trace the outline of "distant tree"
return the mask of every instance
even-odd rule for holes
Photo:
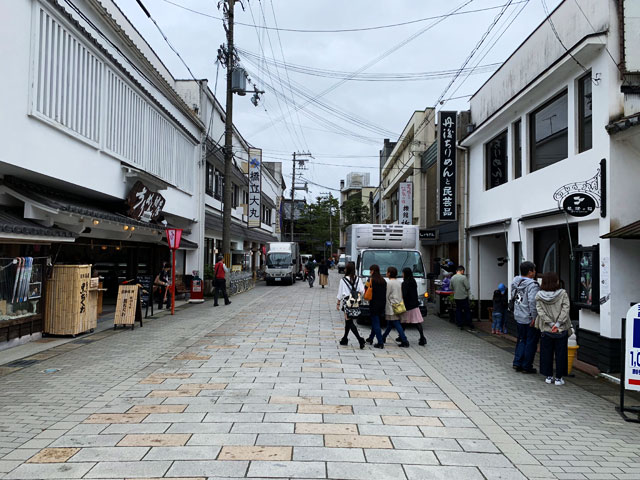
[[[354,224],[370,223],[369,209],[367,204],[363,202],[359,195],[354,195],[343,202],[341,207],[343,220],[342,228],[343,232],[347,226]]]
[[[337,246],[339,242],[339,203],[337,198],[333,197],[317,197],[315,203],[307,204],[299,219],[296,223],[296,229],[301,235],[301,253],[310,253],[317,256],[322,256],[325,252],[325,246],[327,241],[332,241],[334,246],[333,251],[337,251]],[[328,248],[326,251],[328,257]]]

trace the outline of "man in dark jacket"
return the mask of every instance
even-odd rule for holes
[[[515,277],[511,286],[512,292],[510,297],[514,300],[513,314],[517,324],[517,332],[518,336],[513,364],[513,368],[517,371],[525,373],[536,373],[533,363],[537,348],[539,337],[539,331],[534,327],[537,314],[536,301],[536,295],[540,288],[539,284],[534,280],[536,276],[536,267],[533,262],[525,261],[520,266],[520,276]]]
[[[310,288],[312,288],[315,280],[315,269],[316,265],[310,257],[308,261],[305,266],[305,267],[307,278]]]

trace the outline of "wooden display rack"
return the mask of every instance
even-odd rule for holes
[[[70,335],[74,337],[78,334],[93,331],[97,325],[97,312],[95,304],[98,295],[92,294],[90,286],[91,278],[91,265],[54,265],[51,278],[47,281],[47,290],[45,302],[45,310],[44,333],[56,335]]]
[[[141,298],[141,290],[138,284],[119,285],[114,321],[114,330],[119,326],[127,327],[131,325],[131,329],[135,329],[135,322],[139,320],[141,328],[143,325],[142,321]]]

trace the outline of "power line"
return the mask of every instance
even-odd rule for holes
[[[452,15],[444,14],[445,15],[432,16],[398,23],[366,27],[338,29],[301,29],[291,28],[269,27],[265,25],[259,25],[239,22],[235,22],[236,25],[255,28],[288,32],[301,33],[344,33],[369,31],[399,27],[444,18]],[[198,15],[218,20],[224,20],[223,18],[184,6],[170,0],[161,0],[166,3]],[[454,13],[453,15],[462,15],[483,12],[502,8],[503,4],[498,6],[488,7]],[[526,2],[529,0],[522,0],[516,3]]]
[[[588,71],[577,59],[569,50],[565,45],[559,35],[553,22],[545,0],[541,0],[545,13],[547,17],[546,19],[550,26],[556,38],[560,44],[563,48],[576,63],[584,72]]]

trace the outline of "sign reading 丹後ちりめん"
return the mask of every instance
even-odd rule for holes
[[[438,143],[438,217],[439,221],[455,221],[457,217],[456,206],[456,112],[452,111],[439,111],[438,134],[439,138]]]
[[[249,150],[248,175],[249,185],[248,208],[247,206],[248,226],[250,228],[259,228],[261,225],[261,179],[262,153],[261,149],[251,148]]]
[[[127,203],[129,207],[128,213],[131,218],[145,222],[149,222],[158,218],[165,204],[165,200],[163,196],[156,192],[152,191],[140,181],[137,181],[130,191],[127,197]]]
[[[640,304],[635,304],[628,310],[626,318],[625,343],[625,383],[624,387],[629,390],[636,390],[640,391]]]
[[[399,184],[399,223],[402,224],[411,225],[413,222],[413,215],[412,211],[413,205],[413,190],[412,188],[413,184],[409,182],[403,182]]]

